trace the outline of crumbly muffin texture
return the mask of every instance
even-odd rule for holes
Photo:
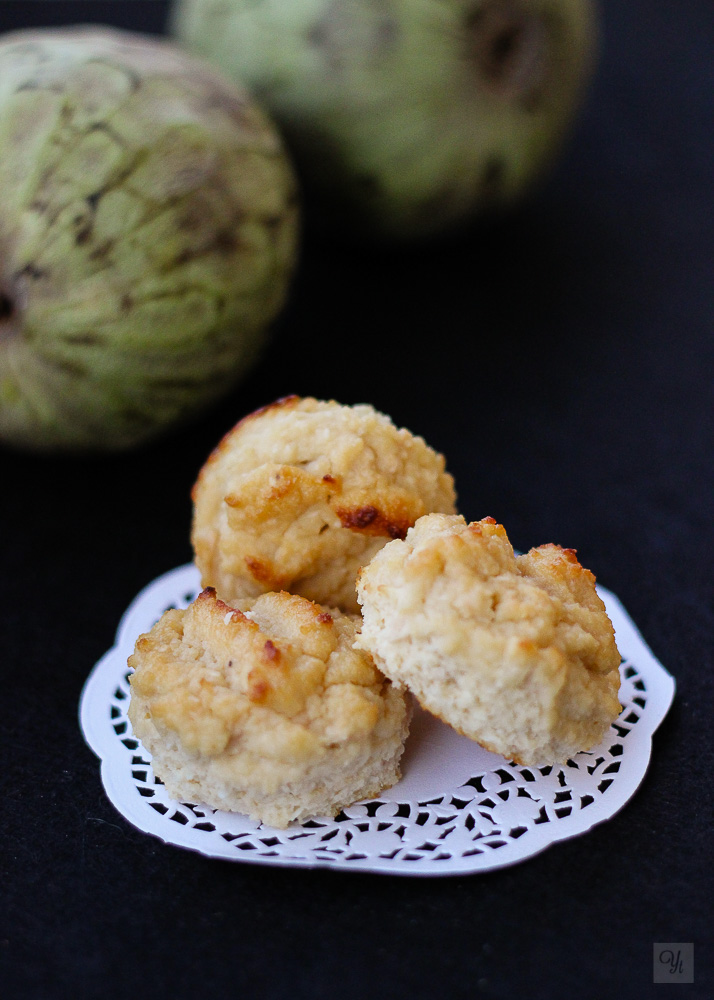
[[[284,590],[354,613],[359,611],[355,590],[356,573],[392,538],[403,538],[420,516],[432,512],[453,513],[456,507],[453,479],[445,470],[444,458],[417,436],[395,426],[389,418],[368,405],[344,406],[334,402],[294,396],[278,401],[243,419],[227,434],[203,466],[193,490],[194,514],[191,539],[204,587],[215,587],[219,597],[231,603],[266,592]]]
[[[276,828],[315,815],[336,815],[346,804],[376,795],[400,779],[399,762],[408,730],[409,708],[405,695],[380,673],[368,653],[353,648],[358,624],[351,617],[288,593],[269,593],[231,608],[207,588],[187,610],[168,610],[150,632],[139,637],[128,665],[133,668],[129,716],[134,732],[153,756],[153,767],[173,798],[245,813]]]
[[[379,667],[397,684],[408,686],[425,708],[485,747],[521,764],[536,765],[561,761],[598,743],[621,710],[618,700],[620,659],[611,623],[596,589],[594,575],[580,565],[574,552],[549,543],[516,557],[503,527],[490,518],[469,524],[461,516],[432,514],[421,518],[403,540],[391,541],[361,572],[357,586],[364,619],[357,646],[372,653]]]

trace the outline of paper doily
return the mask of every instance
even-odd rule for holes
[[[606,589],[598,588],[614,626],[622,659],[620,700],[624,709],[598,748],[578,754],[565,765],[523,767],[487,751],[421,710],[416,712],[402,764],[403,780],[376,799],[353,805],[334,819],[318,818],[280,830],[256,823],[243,815],[171,800],[151,769],[151,757],[133,735],[126,713],[130,699],[128,658],[140,633],[148,631],[168,607],[186,607],[200,590],[198,572],[191,563],[159,577],[136,597],[121,620],[115,646],[96,664],[81,694],[80,720],[85,739],[101,760],[101,777],[109,799],[130,823],[168,843],[210,856],[257,863],[306,867],[318,866],[398,874],[425,875],[461,874],[491,869],[521,861],[558,841],[584,832],[615,814],[631,797],[644,777],[651,752],[652,734],[667,713],[674,694],[674,680],[651,653],[618,599]]]

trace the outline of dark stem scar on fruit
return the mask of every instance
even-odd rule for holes
[[[528,94],[539,87],[543,75],[547,34],[540,17],[515,0],[487,0],[478,9],[468,14],[465,23],[468,48],[482,79],[496,90],[514,93]]]
[[[13,303],[9,296],[3,293],[0,293],[0,324],[12,318],[14,311]]]

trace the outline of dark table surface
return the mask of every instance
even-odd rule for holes
[[[714,394],[714,6],[700,0],[602,0],[601,58],[586,107],[556,169],[542,188],[509,217],[431,247],[379,251],[342,247],[308,235],[291,301],[261,362],[240,388],[201,419],[141,450],[106,458],[40,457],[0,450],[3,653],[0,990],[6,998],[247,996],[294,997],[436,996],[520,998],[653,996],[652,951],[654,942],[694,942],[695,983],[678,987],[677,996],[712,998],[712,965],[712,692],[714,617]],[[199,467],[219,436],[245,412],[288,392],[373,404],[447,454],[466,517],[496,516],[519,549],[551,540],[576,548],[582,561],[622,600],[657,656],[677,679],[677,700],[657,734],[649,773],[632,801],[612,820],[516,866],[483,875],[426,879],[273,868],[209,860],[139,833],[115,811],[102,790],[98,762],[84,742],[76,718],[81,687],[93,664],[112,643],[119,617],[138,590],[159,574],[189,560],[190,488]],[[0,28],[92,21],[162,32],[165,3],[4,3],[0,5]]]

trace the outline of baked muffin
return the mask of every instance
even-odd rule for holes
[[[575,552],[549,543],[516,557],[504,528],[490,517],[468,525],[461,516],[432,515],[421,518],[405,539],[388,543],[361,572],[357,588],[364,619],[357,646],[372,653],[378,666],[397,684],[408,686],[425,708],[486,748],[527,766],[559,762],[598,743],[620,711],[618,700],[620,659],[611,623],[595,587],[595,577],[579,564]]]
[[[405,695],[380,674],[368,653],[353,649],[357,626],[353,618],[323,608],[299,596],[273,592],[245,602],[240,611],[217,599],[213,590],[204,590],[187,610],[168,610],[150,632],[141,636],[128,663],[133,668],[129,717],[135,734],[153,757],[153,768],[173,798],[243,813],[278,828],[313,815],[336,815],[345,805],[377,794],[400,779],[399,762],[408,730],[409,710]]]
[[[194,509],[192,541],[203,587],[214,586],[219,597],[230,602],[265,592],[284,590],[354,613],[359,611],[355,591],[356,574],[389,539],[402,538],[420,516],[433,511],[452,513],[456,507],[453,479],[445,470],[444,458],[407,430],[396,428],[389,418],[367,405],[347,406],[292,395],[246,417],[227,434],[203,466],[193,491]]]

